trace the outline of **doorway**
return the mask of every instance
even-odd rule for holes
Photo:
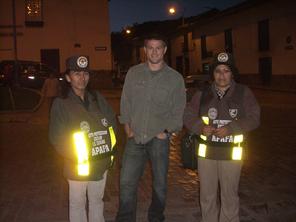
[[[272,73],[272,58],[270,57],[261,57],[263,58],[259,58],[259,71],[261,78],[262,83],[265,84],[269,84],[271,83]]]
[[[41,62],[45,64],[46,64],[52,68],[57,72],[60,72],[60,60],[59,49],[41,49],[40,53],[41,55]]]
[[[183,75],[183,56],[177,56],[176,59],[176,70]]]

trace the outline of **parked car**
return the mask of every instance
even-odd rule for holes
[[[201,90],[205,87],[210,84],[210,76],[206,74],[200,74],[196,75],[190,75],[185,77],[184,80],[186,89],[187,101],[189,102],[194,94],[197,90]]]
[[[18,60],[17,64],[18,66],[17,72],[18,76],[17,75],[19,85],[23,87],[34,88],[41,88],[45,80],[45,79],[49,77],[50,73],[56,73],[57,77],[57,78],[61,79],[61,75],[59,74],[53,69],[45,64],[38,62],[30,61]],[[1,84],[13,84],[14,78],[15,80],[14,76],[15,64],[13,60],[3,60],[0,64],[0,80]]]

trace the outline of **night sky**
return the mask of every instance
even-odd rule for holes
[[[109,3],[111,30],[112,31],[120,31],[125,27],[131,25],[135,23],[142,23],[146,21],[164,20],[180,18],[184,12],[185,17],[197,15],[212,8],[224,9],[237,4],[246,0],[170,0],[111,0]],[[168,14],[168,8],[173,5],[176,6],[177,9],[179,9],[175,16]]]

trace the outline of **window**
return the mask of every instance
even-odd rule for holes
[[[140,51],[141,47],[140,46],[136,46],[136,62],[139,63],[141,62]]]
[[[33,27],[42,27],[43,25],[43,21],[42,4],[42,0],[25,0],[25,22],[26,26]]]
[[[258,62],[259,68],[259,72],[261,76],[261,80],[263,84],[269,84],[271,82],[272,76],[272,58],[270,57],[261,57],[263,58],[259,58],[259,64]]]
[[[267,19],[258,22],[258,47],[259,51],[265,51],[269,50],[269,20]]]
[[[204,59],[208,57],[207,49],[206,44],[206,37],[207,36],[203,35],[201,37],[201,55],[202,59]]]
[[[183,52],[188,52],[189,48],[188,50],[188,39],[187,34],[184,34],[183,39],[184,39],[183,48],[182,46]]]
[[[202,66],[202,73],[205,74],[209,74],[209,70],[210,68],[209,63],[203,63]]]
[[[177,56],[176,59],[176,69],[179,73],[183,74],[183,56]]]
[[[229,53],[232,53],[233,52],[232,37],[232,29],[228,29],[224,31],[225,39],[225,51]]]

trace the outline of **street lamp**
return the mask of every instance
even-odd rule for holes
[[[170,15],[175,15],[177,12],[179,15],[177,8],[175,6],[171,6],[168,10],[168,11]],[[185,24],[184,17],[185,11],[185,7],[183,7],[182,13],[179,14],[181,14],[182,26],[186,25]]]
[[[172,15],[174,15],[176,13],[176,9],[174,7],[170,7],[169,9],[169,13]]]
[[[181,27],[180,27],[183,31],[183,46],[182,67],[182,74],[185,75],[187,74],[184,74],[188,72],[187,68],[188,52],[188,43],[187,39],[188,37],[185,28],[185,21],[184,16],[185,12],[185,8],[184,6],[182,7],[178,7],[182,9],[182,11],[180,10],[182,13],[179,13],[177,14],[181,14]],[[174,15],[179,11],[176,8],[176,7],[173,6],[168,9],[169,14]]]
[[[131,32],[131,30],[130,29],[126,29],[126,34],[130,34]]]
[[[16,22],[16,4],[15,0],[12,0],[12,14],[13,32],[13,39],[14,57],[14,84],[17,85],[18,85],[18,63],[17,44],[17,39]]]

